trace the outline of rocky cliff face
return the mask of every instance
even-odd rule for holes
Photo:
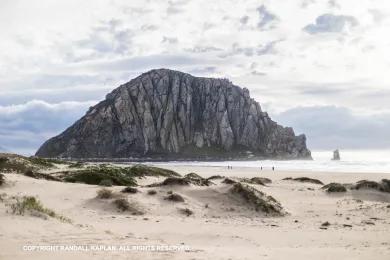
[[[210,159],[235,158],[251,156],[285,158],[310,158],[310,152],[306,147],[306,139],[304,135],[295,136],[293,129],[289,127],[283,127],[271,120],[267,113],[262,111],[260,105],[249,96],[249,90],[234,85],[226,79],[198,78],[181,72],[164,69],[160,69],[147,72],[119,87],[107,95],[105,100],[90,108],[86,115],[61,134],[45,142],[35,155],[45,157],[104,158],[133,158],[190,159]]]

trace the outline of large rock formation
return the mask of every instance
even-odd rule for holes
[[[248,89],[236,86],[226,79],[200,78],[181,72],[165,69],[157,69],[143,74],[109,93],[104,100],[89,109],[85,116],[61,134],[45,142],[35,155],[45,157],[104,158],[129,158],[192,159],[221,159],[246,157],[250,156],[280,158],[311,158],[310,152],[306,147],[305,135],[295,136],[293,129],[289,127],[283,127],[271,120],[267,113],[262,111],[260,105],[250,97]]]

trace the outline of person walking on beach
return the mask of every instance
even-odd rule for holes
[[[272,166],[272,171],[274,171],[274,166]]]

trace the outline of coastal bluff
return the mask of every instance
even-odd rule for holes
[[[156,69],[145,73],[120,86],[107,95],[105,99],[89,109],[85,115],[62,133],[46,141],[35,154],[40,157],[81,158],[123,158],[180,159],[198,159],[207,160],[257,158],[290,159],[311,159],[311,154],[306,145],[306,135],[296,136],[292,128],[279,125],[271,119],[267,113],[262,110],[260,104],[250,97],[248,89],[237,86],[226,79],[196,77],[186,73],[167,69]]]

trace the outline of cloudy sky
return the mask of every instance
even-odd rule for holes
[[[250,89],[251,94],[274,119],[283,124],[293,126],[297,133],[306,133],[310,149],[354,148],[359,149],[390,148],[390,2],[385,0],[337,0],[241,1],[225,0],[127,1],[71,0],[55,1],[1,0],[0,8],[0,130],[0,149],[31,154],[47,138],[59,133],[85,113],[89,106],[104,98],[105,94],[121,84],[150,69],[163,67],[180,70],[197,76],[226,77],[238,85]]]

